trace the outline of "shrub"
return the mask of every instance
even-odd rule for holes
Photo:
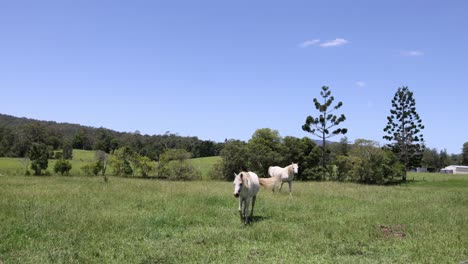
[[[72,144],[69,142],[68,142],[64,144],[63,149],[63,158],[69,160],[71,160],[73,157],[73,151]]]
[[[190,153],[183,149],[170,149],[161,155],[159,162],[159,167],[158,176],[166,178],[172,180],[192,180],[201,178],[201,174],[194,166],[186,161],[191,157],[191,153]]]
[[[163,167],[161,169],[161,175],[165,176],[167,179],[172,180],[196,180],[201,179],[201,173],[192,165],[183,159],[182,161],[172,161],[168,163]]]
[[[92,176],[92,175],[96,176],[103,170],[103,166],[102,162],[98,161],[97,161],[90,164],[87,164],[81,167],[81,169],[86,176]]]
[[[62,159],[63,157],[63,152],[59,151],[56,151],[54,154],[54,158],[58,160]]]
[[[351,152],[351,156],[337,156],[335,163],[338,167],[337,174],[338,178],[344,180],[348,179],[349,180],[364,183],[370,183],[383,184],[397,177],[402,177],[404,170],[404,166],[400,163],[395,155],[390,151],[381,149],[376,142],[367,140],[359,139],[355,143]]]
[[[34,171],[34,175],[41,175],[43,170],[47,169],[48,165],[48,161],[49,153],[47,147],[47,146],[42,143],[33,143],[29,152],[29,157],[31,161],[31,169]]]
[[[67,160],[63,159],[60,159],[55,163],[54,170],[56,173],[60,173],[63,177],[64,173],[65,175],[69,175],[69,173],[72,167],[71,163]]]
[[[221,180],[225,179],[223,175],[223,161],[221,160],[217,162],[216,162],[210,170],[209,169],[208,175],[209,179],[216,180]]]

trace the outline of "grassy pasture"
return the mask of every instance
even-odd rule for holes
[[[0,176],[0,263],[227,263],[458,263],[468,259],[468,177],[463,176],[431,174],[433,181],[422,175],[410,174],[416,180],[407,185],[395,186],[368,186],[349,183],[319,182],[293,182],[293,197],[284,192],[273,194],[262,189],[258,196],[254,223],[248,226],[241,224],[237,210],[237,201],[232,194],[232,184],[227,182],[175,182],[112,177],[107,185],[98,177],[48,177]],[[445,184],[454,180],[463,184]]]
[[[1,157],[0,160],[0,175],[24,175],[27,168],[31,171],[29,159],[25,158],[5,158]],[[72,168],[70,172],[70,176],[88,176],[90,175],[85,175],[81,169],[82,166],[89,164],[95,161],[95,151],[87,150],[81,150],[73,149],[73,159],[69,162],[72,164]],[[189,159],[188,162],[201,172],[202,179],[208,179],[208,175],[209,171],[212,167],[221,157],[205,157],[203,158],[199,158]],[[53,159],[49,159],[48,168],[48,172],[53,175],[58,175],[53,171],[56,162],[57,161]],[[107,174],[111,173],[113,167],[109,166]],[[156,175],[156,172],[152,173]]]

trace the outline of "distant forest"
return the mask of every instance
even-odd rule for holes
[[[62,149],[67,145],[71,145],[74,149],[95,150],[101,150],[109,153],[120,147],[126,146],[142,156],[146,156],[154,160],[158,160],[160,155],[167,149],[184,149],[191,153],[193,157],[199,157],[218,156],[225,143],[219,143],[208,140],[202,140],[196,137],[184,137],[168,132],[162,135],[142,135],[138,130],[132,133],[124,132],[119,132],[101,127],[97,128],[77,124],[63,123],[59,123],[51,121],[43,121],[0,114],[0,157],[26,157],[31,145],[34,142],[46,144],[50,150],[55,150]]]

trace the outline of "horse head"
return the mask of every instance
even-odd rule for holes
[[[298,163],[292,163],[292,167],[294,174],[297,174],[298,172],[298,167],[299,169]]]
[[[238,198],[242,189],[243,181],[243,176],[242,172],[238,174],[235,174],[234,172],[235,177],[233,182],[234,186],[234,197],[237,198]]]

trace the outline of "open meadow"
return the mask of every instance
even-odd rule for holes
[[[245,227],[241,222],[237,210],[237,201],[233,196],[233,183],[212,181],[178,182],[111,177],[107,184],[99,177],[23,176],[0,176],[0,263],[246,263],[459,263],[468,259],[468,175],[463,176],[432,174],[410,174],[409,179],[415,178],[415,182],[399,186],[371,186],[348,183],[324,182],[293,182],[293,197],[286,192],[274,194],[263,189],[259,192],[253,223]]]

